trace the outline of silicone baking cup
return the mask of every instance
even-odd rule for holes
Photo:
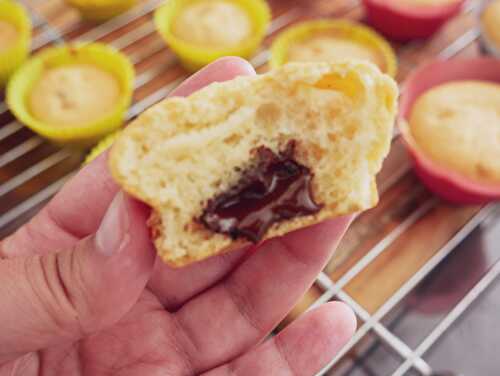
[[[451,3],[438,5],[419,5],[419,6],[402,3],[397,0],[363,0],[365,6],[368,19],[372,26],[388,37],[395,40],[401,41],[405,41],[418,38],[427,38],[433,34],[449,19],[458,13],[465,1],[463,0],[457,0]]]
[[[58,144],[70,144],[76,146],[88,146],[93,144],[103,137],[119,128],[123,123],[126,112],[131,102],[135,74],[133,66],[125,55],[108,46],[97,43],[90,44],[80,44],[49,48],[43,51],[28,61],[14,74],[7,87],[7,103],[18,120],[34,131]],[[121,96],[114,109],[102,118],[91,123],[68,127],[54,126],[40,121],[32,116],[28,107],[26,98],[31,89],[46,69],[79,63],[92,64],[113,74],[119,82],[121,90]]]
[[[171,29],[174,18],[187,6],[195,2],[207,0],[171,0],[155,11],[154,19],[158,31],[163,38],[173,51],[179,58],[183,66],[190,71],[195,71],[223,56],[238,56],[249,59],[258,48],[264,38],[271,19],[271,15],[269,7],[265,0],[232,0],[232,3],[236,4],[246,11],[252,21],[254,26],[254,30],[250,38],[234,47],[217,49],[191,44],[179,38],[172,33]]]
[[[500,184],[485,184],[471,180],[457,172],[442,167],[430,159],[422,152],[411,134],[407,120],[410,115],[412,107],[418,97],[435,86],[452,81],[467,80],[479,80],[500,83],[500,60],[489,58],[476,58],[463,60],[459,59],[446,61],[436,61],[428,64],[412,73],[407,80],[400,101],[400,112],[398,116],[398,125],[406,146],[413,161],[416,174],[429,189],[447,201],[460,204],[481,204],[493,201],[500,200]]]
[[[31,42],[31,31],[32,27],[30,18],[25,10],[21,5],[9,0],[0,0],[0,20],[12,24],[17,30],[19,34],[16,43],[10,48],[0,53],[0,88],[4,86],[12,74],[26,59],[29,54]]]
[[[137,2],[137,0],[66,0],[67,3],[78,10],[84,19],[97,22],[101,22],[114,17],[132,8]]]
[[[381,69],[390,76],[395,77],[397,72],[397,59],[394,51],[388,42],[374,31],[367,27],[354,22],[342,20],[320,20],[303,22],[290,27],[279,35],[274,41],[271,48],[271,53],[270,64],[273,69],[287,63],[287,57],[290,47],[294,44],[312,36],[317,33],[326,32],[337,32],[342,38],[351,40],[365,46],[378,52],[384,61],[385,69]]]

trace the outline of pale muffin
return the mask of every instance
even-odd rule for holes
[[[244,41],[251,36],[253,30],[252,21],[246,11],[241,7],[229,1],[223,0],[205,0],[196,2],[184,8],[176,18],[172,25],[172,33],[180,39],[186,42],[205,47],[218,48],[222,48],[233,47]]]
[[[378,199],[375,176],[389,150],[397,104],[398,89],[394,81],[371,64],[360,62],[346,62],[338,64],[318,63],[289,64],[263,75],[239,77],[231,81],[212,84],[186,98],[170,98],[154,106],[126,128],[116,141],[110,154],[110,167],[114,177],[125,191],[145,202],[153,208],[150,224],[155,244],[161,258],[173,266],[180,266],[237,248],[251,241],[255,242],[280,235],[334,217],[360,211],[374,206]],[[277,155],[289,150],[290,143],[294,143],[293,158],[301,167],[288,163],[281,178],[265,180],[271,187],[299,171],[308,170],[307,195],[297,195],[299,187],[293,181],[281,191],[275,190],[269,202],[263,202],[252,195],[245,195],[251,204],[243,206],[244,221],[253,226],[268,205],[280,200],[280,220],[272,222],[257,240],[227,233],[226,229],[235,223],[230,220],[220,220],[220,229],[212,230],[202,218],[219,197],[235,191],[233,187],[245,183],[261,192],[261,184],[248,183],[247,172],[258,166],[255,157],[262,148]],[[316,208],[313,214],[289,215],[292,197],[307,206]],[[231,217],[235,207],[231,204],[220,209]]]
[[[411,112],[409,122],[411,133],[419,148],[425,155],[442,167],[459,173],[471,180],[488,183],[500,183],[500,85],[481,81],[458,81],[438,86],[423,94],[416,102]]]
[[[120,97],[120,86],[117,80],[112,74],[92,65],[86,64],[76,64],[63,66],[46,70],[34,85],[28,97],[30,111],[35,118],[47,124],[64,127],[83,125],[104,117],[113,110]]]

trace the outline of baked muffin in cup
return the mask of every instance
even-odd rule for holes
[[[265,35],[271,19],[270,8],[265,0],[170,0],[157,10],[154,17],[157,30],[172,50],[179,58],[184,67],[190,71],[195,71],[223,56],[238,56],[249,59],[260,45]]]
[[[122,125],[132,97],[134,78],[134,68],[125,55],[108,46],[98,43],[89,44],[73,44],[65,46],[47,48],[26,62],[11,79],[7,88],[7,102],[11,110],[20,122],[42,136],[56,143],[87,147],[118,128]]]
[[[283,32],[274,40],[271,50],[271,57],[270,61],[271,67],[275,68],[290,62],[313,62],[321,61],[332,62],[350,59],[357,59],[369,61],[375,64],[383,72],[395,78],[397,71],[397,58],[391,46],[385,39],[369,28],[358,23],[344,20],[325,20],[306,21],[290,27]]]
[[[460,204],[480,204],[500,199],[500,112],[500,60],[489,58],[476,58],[474,59],[456,59],[448,61],[435,61],[424,66],[412,73],[407,80],[401,97],[398,124],[409,153],[413,160],[416,173],[428,188],[442,198],[450,202]]]
[[[19,4],[10,0],[0,0],[0,88],[4,87],[10,77],[13,73],[26,59],[29,54],[31,42],[31,31],[32,27],[30,18],[25,9]]]
[[[407,41],[413,39],[430,37],[450,19],[458,13],[465,1],[463,0],[363,0],[369,23],[376,29],[391,39],[399,41]]]

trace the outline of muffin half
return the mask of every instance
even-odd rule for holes
[[[154,208],[150,224],[157,249],[163,260],[174,266],[180,266],[233,249],[250,242],[256,243],[326,219],[370,208],[377,203],[375,177],[389,149],[396,109],[397,87],[393,80],[370,64],[358,62],[336,64],[318,63],[290,64],[264,75],[238,78],[228,82],[212,84],[187,98],[170,98],[148,110],[128,127],[117,139],[111,151],[110,164],[113,176],[125,190]]]

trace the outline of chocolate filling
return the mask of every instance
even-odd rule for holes
[[[242,172],[242,176],[239,182],[232,188],[209,201],[200,219],[205,226],[212,231],[229,235],[233,239],[244,238],[255,243],[261,240],[270,226],[277,222],[297,217],[314,214],[321,209],[322,205],[316,204],[312,196],[311,185],[313,175],[310,169],[294,161],[295,141],[290,141],[287,145],[285,150],[277,155],[267,147],[261,146],[256,151],[256,162],[254,166]]]

